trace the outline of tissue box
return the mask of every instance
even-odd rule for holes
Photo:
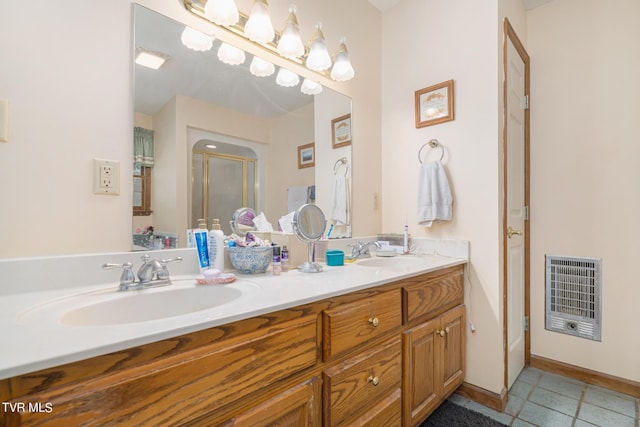
[[[252,233],[257,237],[263,240],[267,240],[272,241],[272,237],[271,236],[272,232],[260,231],[253,231]]]
[[[271,234],[271,241],[281,247],[285,245],[287,246],[289,253],[289,263],[290,269],[296,268],[308,260],[308,252],[307,245],[303,243],[293,234],[274,231]]]
[[[271,232],[271,241],[281,247],[286,245],[289,251],[289,262],[290,268],[297,268],[304,263],[308,261],[308,245],[302,242],[292,233],[286,233],[275,231]],[[325,253],[329,243],[325,240],[321,240],[315,243],[316,248],[315,251],[315,262],[325,262]]]

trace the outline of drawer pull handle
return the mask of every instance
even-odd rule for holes
[[[375,377],[371,375],[370,375],[367,380],[367,381],[371,383],[375,386],[377,386],[379,383],[379,377]]]
[[[368,319],[368,323],[370,323],[373,327],[377,327],[379,323],[379,321],[377,317],[373,317]]]

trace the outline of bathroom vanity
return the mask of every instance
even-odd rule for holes
[[[298,299],[302,303],[284,302],[256,311],[256,315],[190,332],[0,380],[0,400],[4,402],[0,426],[31,425],[198,425],[257,426],[261,425],[320,426],[349,425],[416,426],[462,383],[464,377],[465,355],[464,259],[437,257],[426,268],[398,267],[389,269],[377,266],[373,257],[368,264],[339,267],[332,272],[307,275],[294,271],[276,278],[265,278],[264,288],[273,282],[274,292],[284,293],[274,280],[289,282],[291,287],[317,289],[323,280],[330,291],[325,298]],[[339,276],[366,274],[377,279],[340,291],[332,288]],[[25,411],[15,411],[19,404],[25,404]],[[402,266],[403,258],[397,257],[398,265]]]

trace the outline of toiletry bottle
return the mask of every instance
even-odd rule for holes
[[[209,234],[209,254],[210,262],[213,268],[223,272],[224,270],[224,234],[220,228],[219,219],[212,219],[212,228]]]
[[[282,272],[287,272],[289,269],[289,253],[288,249],[286,245],[285,244],[282,248],[281,255],[281,268]]]
[[[278,246],[274,246],[273,249],[273,258],[272,267],[273,275],[280,275],[281,271],[281,255],[280,247]]]
[[[197,250],[199,261],[201,271],[210,268],[210,260],[208,252],[208,231],[205,229],[195,229],[194,232],[194,238]]]

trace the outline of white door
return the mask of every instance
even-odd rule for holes
[[[506,74],[507,84],[506,91],[507,95],[506,174],[506,220],[507,230],[506,249],[507,271],[506,284],[507,288],[508,372],[508,387],[510,388],[523,368],[525,361],[525,323],[524,319],[525,275],[525,245],[524,224],[526,212],[525,199],[525,65],[518,52],[508,37],[507,42]]]

